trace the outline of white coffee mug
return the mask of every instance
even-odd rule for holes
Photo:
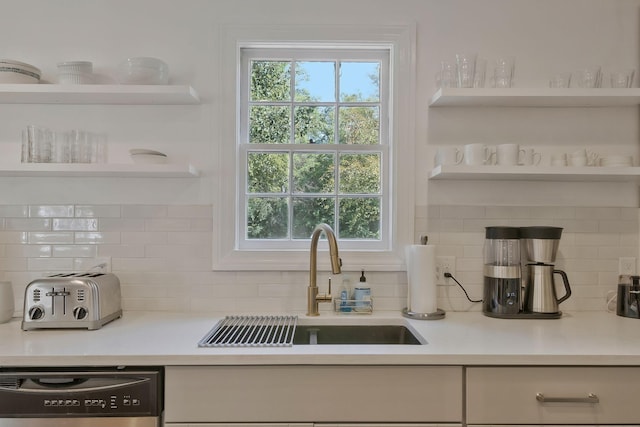
[[[523,165],[526,152],[525,150],[520,148],[519,144],[501,144],[497,146],[496,155],[496,165],[506,166]]]
[[[10,281],[2,281],[0,284],[0,323],[5,323],[9,321],[12,317],[14,312],[14,297],[13,293],[12,284]]]
[[[569,165],[573,166],[577,166],[579,167],[588,165],[588,160],[586,156],[573,156],[573,155],[569,157]]]
[[[572,152],[568,157],[569,164],[576,166],[596,166],[599,155],[596,153],[586,149],[582,148]],[[584,160],[584,164],[582,164]]]
[[[525,165],[536,166],[540,164],[542,157],[541,153],[532,148],[525,150],[525,156],[524,163]]]
[[[463,159],[463,153],[456,147],[447,146],[449,147],[442,147],[438,148],[435,158],[435,166],[444,165],[456,165],[461,163]]]
[[[468,144],[464,146],[464,161],[466,165],[476,166],[479,165],[485,165],[490,163],[491,153],[490,148],[486,144],[480,143],[474,143],[472,144]]]
[[[567,157],[565,153],[560,153],[558,154],[552,154],[551,159],[551,166],[567,166]]]

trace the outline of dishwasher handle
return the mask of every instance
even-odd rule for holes
[[[548,397],[541,393],[536,393],[536,400],[541,403],[580,403],[595,404],[599,403],[599,398],[595,393],[590,393],[585,397]]]
[[[54,377],[42,376],[44,377],[37,377],[20,378],[16,384],[10,386],[0,385],[0,391],[5,390],[9,390],[15,393],[49,393],[53,391],[60,393],[72,394],[72,393],[97,391],[114,389],[124,387],[129,387],[141,383],[150,382],[148,378],[135,377],[115,378],[103,378],[61,377]]]

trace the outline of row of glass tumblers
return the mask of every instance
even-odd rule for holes
[[[105,134],[76,129],[68,131],[54,131],[48,128],[32,125],[28,125],[22,132],[22,139],[21,162],[26,163],[105,163],[107,155],[107,138]]]

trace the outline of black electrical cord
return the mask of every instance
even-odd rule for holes
[[[479,303],[484,301],[482,299],[478,300],[472,300],[469,296],[466,290],[462,285],[451,273],[445,272],[444,275],[445,278],[449,278],[453,279],[458,286],[462,289],[466,297],[470,302],[475,303]]]

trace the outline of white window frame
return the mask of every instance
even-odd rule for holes
[[[389,246],[375,250],[362,250],[339,247],[345,270],[399,271],[404,270],[404,247],[413,242],[415,199],[415,69],[415,24],[395,26],[322,25],[314,26],[249,26],[235,25],[222,27],[220,42],[220,66],[219,107],[220,139],[217,144],[217,170],[213,178],[214,197],[213,270],[305,270],[309,268],[309,252],[307,247],[287,250],[278,250],[266,247],[262,249],[240,249],[235,224],[242,213],[238,212],[238,195],[244,193],[236,168],[241,152],[237,142],[241,134],[239,115],[241,103],[239,95],[241,57],[240,50],[246,47],[297,47],[308,45],[330,48],[360,46],[364,49],[381,48],[388,49],[390,54],[389,127],[390,140],[388,157],[393,175],[389,177],[389,194],[391,201],[393,222],[389,224]],[[318,261],[320,268],[328,267],[328,257],[320,256]]]
[[[380,112],[380,145],[317,144],[313,145],[299,144],[261,144],[249,143],[249,126],[247,114],[242,115],[240,122],[238,173],[238,186],[239,194],[244,194],[243,189],[247,188],[247,157],[249,152],[256,151],[311,153],[328,152],[336,155],[354,153],[372,153],[380,155],[381,165],[381,209],[380,240],[340,239],[340,249],[347,250],[382,251],[391,249],[391,230],[392,222],[389,172],[391,170],[390,159],[388,105],[389,49],[369,46],[365,49],[358,45],[357,52],[347,44],[340,49],[328,48],[319,44],[313,44],[311,48],[293,49],[274,48],[270,45],[267,49],[252,44],[245,55],[241,55],[241,67],[245,72],[241,72],[240,93],[241,110],[246,111],[248,107],[249,73],[250,61],[256,59],[275,61],[283,59],[289,60],[292,55],[305,61],[321,60],[362,61],[381,61],[380,74],[380,104],[382,108]],[[246,239],[243,235],[247,229],[246,215],[240,214],[237,219],[236,245],[239,250],[303,250],[309,248],[309,240],[297,239]],[[238,197],[239,212],[245,212],[247,198]]]

